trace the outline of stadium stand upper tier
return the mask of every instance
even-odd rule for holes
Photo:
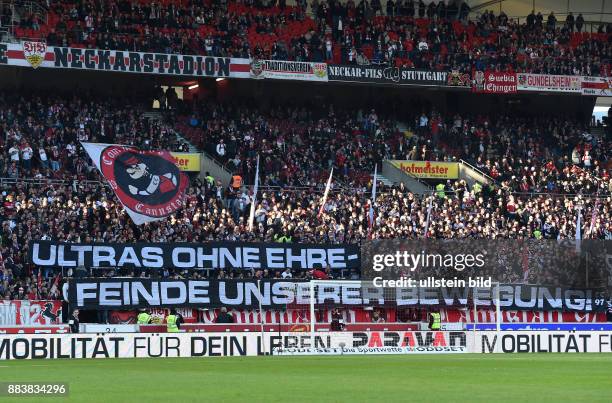
[[[49,45],[124,50],[284,60],[313,61],[349,64],[365,64],[376,63],[421,69],[470,72],[474,69],[588,76],[610,76],[610,41],[612,25],[604,23],[587,29],[583,15],[569,15],[560,22],[554,14],[533,13],[520,21],[509,17],[502,12],[497,15],[490,11],[477,16],[469,15],[469,6],[447,6],[444,1],[426,3],[409,0],[391,1],[312,1],[300,0],[293,6],[286,5],[286,1],[164,0],[160,2],[136,1],[91,1],[49,0],[41,12],[24,12],[17,27],[13,29],[15,37],[45,39]]]

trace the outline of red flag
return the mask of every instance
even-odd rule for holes
[[[58,291],[59,282],[61,281],[61,273],[58,273],[55,277],[53,284],[49,292],[50,295],[54,295],[59,292]]]
[[[526,244],[522,249],[521,254],[521,264],[523,272],[523,281],[526,282],[528,281],[529,271],[530,273],[529,264],[529,250]]]
[[[38,271],[37,286],[39,293],[42,287],[42,277],[41,275],[42,269],[39,269]]]

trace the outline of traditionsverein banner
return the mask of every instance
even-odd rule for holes
[[[288,268],[296,270],[323,269],[359,269],[361,264],[358,245],[330,245],[275,243],[220,242],[197,243],[140,243],[128,244],[96,243],[86,244],[45,241],[32,241],[29,246],[29,261],[38,267],[72,267],[101,268],[108,267],[146,269],[172,268],[185,269],[265,269],[278,270]]]
[[[109,183],[128,214],[137,225],[164,219],[184,206],[185,192],[189,183],[188,178],[174,162],[174,157],[167,151],[141,151],[130,146],[94,143],[81,143],[98,169]]]
[[[260,79],[264,78],[271,79],[295,80],[306,81],[315,81],[324,82],[328,81],[327,63],[308,62],[267,60],[252,59],[250,66],[250,70],[251,78]]]

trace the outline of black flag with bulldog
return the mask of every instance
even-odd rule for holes
[[[187,176],[181,172],[168,151],[141,151],[130,146],[92,143],[81,143],[99,170],[109,183],[128,214],[137,225],[164,219],[182,207],[185,202],[185,192],[189,182]]]

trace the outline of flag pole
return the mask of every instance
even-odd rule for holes
[[[250,233],[253,229],[253,226],[257,199],[257,195],[259,183],[259,155],[257,155],[256,170],[254,183],[253,198],[251,202],[250,214],[249,215],[248,230]]]
[[[373,231],[373,230],[375,214],[374,205],[376,201],[377,185],[377,164],[375,164],[375,168],[373,180],[372,191],[369,212],[368,211],[369,217],[369,229],[368,227],[369,233],[369,235],[370,239]]]
[[[577,207],[576,229],[575,234],[575,243],[576,253],[580,253],[581,247],[580,243],[582,238],[581,233],[581,214],[582,206]]]
[[[330,175],[328,179],[323,197],[319,211],[317,217],[320,217],[322,215],[327,199],[330,188],[333,174],[333,167],[330,172]]]
[[[425,229],[424,237],[427,238],[428,238],[429,227],[430,225],[431,215],[432,209],[433,195],[430,195],[429,203],[428,206],[426,222]]]

